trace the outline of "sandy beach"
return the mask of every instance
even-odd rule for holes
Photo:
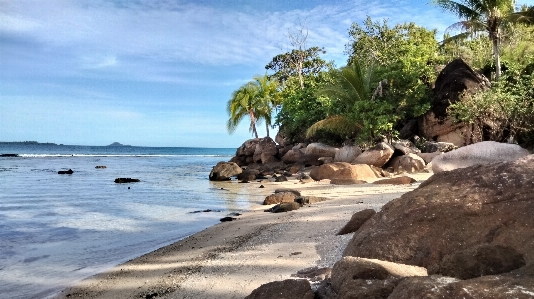
[[[331,200],[303,207],[298,210],[286,213],[272,213],[264,212],[269,206],[254,206],[252,210],[238,217],[236,221],[220,223],[175,243],[117,266],[105,272],[84,280],[58,294],[55,298],[243,298],[260,285],[273,281],[287,279],[301,270],[316,267],[330,267],[339,259],[352,234],[337,236],[337,232],[342,228],[355,212],[370,208],[378,211],[386,203],[415,188],[432,174],[421,173],[410,175],[418,182],[408,185],[376,185],[372,183],[346,186],[332,185],[327,181],[302,184],[295,179],[280,183],[262,183],[265,187],[261,192],[283,188],[298,189],[302,195],[327,197]],[[236,181],[221,184],[229,193],[238,188]],[[259,188],[260,183],[250,183],[250,188]]]

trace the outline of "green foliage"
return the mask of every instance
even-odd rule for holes
[[[300,73],[304,77],[315,76],[322,71],[326,70],[330,65],[318,55],[327,53],[323,48],[315,47],[311,47],[303,50],[297,49],[293,49],[292,51],[275,56],[265,67],[266,70],[274,71],[274,74],[270,77],[274,78],[283,84],[292,77],[298,77]]]
[[[380,101],[372,103],[358,103],[359,107],[354,109],[368,112],[356,117],[367,125],[370,131],[393,133],[400,120],[416,117],[425,113],[430,108],[431,94],[431,85],[435,80],[434,64],[439,61],[439,43],[434,39],[435,32],[418,26],[413,23],[400,24],[390,28],[386,19],[381,22],[374,22],[368,17],[362,26],[353,23],[349,31],[352,40],[346,47],[350,63],[357,61],[364,69],[373,70],[373,74],[368,85],[375,88],[382,82],[384,94]]]
[[[308,83],[305,89],[301,89],[297,78],[292,78],[287,81],[284,88],[281,92],[282,100],[282,106],[276,117],[275,125],[279,126],[282,134],[291,142],[301,142],[306,139],[305,132],[314,123],[327,117],[327,113],[331,108],[331,102],[328,98],[321,96],[317,96],[316,92],[319,82],[324,82],[329,79],[327,74],[321,73],[312,80],[308,80]]]
[[[533,70],[513,68],[503,74],[503,80],[497,82],[493,88],[485,92],[478,93],[473,96],[465,95],[462,101],[451,105],[448,109],[448,113],[458,122],[464,122],[473,124],[477,126],[482,130],[485,127],[492,127],[495,136],[497,136],[497,141],[502,141],[510,137],[515,137],[520,141],[526,141],[532,143],[534,135],[534,74]]]

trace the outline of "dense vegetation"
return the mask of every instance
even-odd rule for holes
[[[491,121],[498,124],[501,138],[513,137],[519,142],[534,143],[534,25],[534,7],[523,7],[518,11],[514,11],[512,0],[489,1],[483,0],[466,0],[462,1],[438,0],[436,4],[460,17],[462,21],[451,25],[451,29],[461,29],[460,34],[452,36],[448,33],[440,43],[436,38],[436,31],[427,29],[412,23],[389,25],[386,20],[375,22],[368,17],[362,24],[352,24],[348,31],[351,41],[346,45],[347,65],[339,68],[321,58],[325,51],[318,47],[305,47],[305,39],[301,39],[298,47],[288,52],[277,55],[266,66],[269,76],[258,77],[236,90],[227,104],[230,115],[228,127],[231,132],[243,117],[248,116],[251,123],[251,131],[257,136],[255,124],[262,118],[268,126],[278,126],[280,132],[289,142],[318,141],[338,145],[342,143],[371,144],[384,138],[394,138],[403,125],[428,111],[433,95],[433,84],[440,68],[455,58],[461,58],[476,70],[492,80],[492,89],[477,94],[449,107],[448,113],[458,122],[479,123]]]

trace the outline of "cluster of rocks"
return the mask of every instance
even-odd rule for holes
[[[426,142],[422,151],[411,142],[407,140],[400,140],[390,143],[382,142],[373,147],[363,151],[357,146],[345,146],[338,148],[319,143],[303,144],[288,146],[277,145],[270,137],[246,140],[237,150],[236,155],[228,162],[220,162],[214,167],[209,176],[210,180],[220,181],[229,180],[234,177],[243,182],[266,179],[277,182],[286,180],[288,176],[299,174],[306,168],[310,169],[310,177],[314,180],[330,179],[332,184],[356,184],[361,183],[368,179],[375,179],[405,172],[412,173],[424,170],[426,165],[434,158],[443,152],[449,151],[456,148],[453,144],[440,142]],[[308,179],[306,176],[299,179]]]
[[[264,211],[276,213],[285,212],[296,210],[305,205],[308,205],[328,200],[330,199],[325,197],[309,196],[302,196],[298,190],[290,189],[277,189],[273,194],[266,197],[262,205],[276,205]]]
[[[534,155],[527,155],[521,158],[511,161],[480,164],[438,172],[414,190],[386,204],[380,212],[364,211],[357,213],[340,233],[355,232],[341,259],[330,269],[322,269],[328,275],[312,289],[308,280],[293,279],[262,285],[246,298],[321,298],[325,299],[356,298],[427,298],[534,298],[534,290],[534,198]]]

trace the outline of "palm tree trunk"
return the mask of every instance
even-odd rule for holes
[[[258,134],[256,128],[256,118],[254,112],[251,110],[249,110],[249,114],[252,130],[255,136],[255,138],[258,138]]]
[[[269,137],[269,125],[266,121],[266,127],[267,137]]]
[[[495,61],[496,73],[496,80],[500,80],[499,79],[501,75],[501,67],[499,49],[499,38],[498,33],[496,34],[494,34],[492,38],[493,46],[493,52]]]

